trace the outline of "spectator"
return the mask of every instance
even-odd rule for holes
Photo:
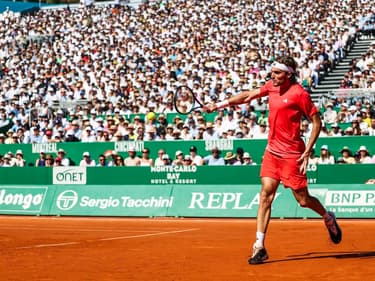
[[[253,138],[256,139],[268,139],[268,128],[266,123],[265,122],[261,122],[259,125],[259,129],[258,131],[254,133]]]
[[[90,167],[96,166],[96,163],[94,159],[91,159],[90,154],[90,153],[86,151],[82,155],[83,159],[80,161],[79,166],[92,166]]]
[[[172,165],[183,165],[184,163],[184,156],[182,151],[181,150],[177,150],[179,151],[176,151],[175,155],[175,159],[173,160]]]
[[[18,150],[16,151],[15,166],[20,167],[24,167],[26,163],[25,159],[23,159],[23,154],[22,150]]]
[[[141,162],[140,158],[136,155],[136,151],[135,148],[129,148],[128,153],[128,157],[125,158],[124,163],[125,166],[140,166]]]
[[[86,143],[87,142],[94,142],[96,141],[96,137],[93,133],[92,135],[92,130],[91,126],[87,126],[85,129],[85,133],[82,133],[82,137],[81,141]]]
[[[164,165],[164,161],[162,157],[165,153],[165,150],[163,149],[159,149],[158,151],[158,155],[154,162],[154,165],[157,166],[162,166]]]
[[[163,165],[161,166],[167,166],[171,165],[170,159],[168,154],[164,154],[162,155]]]
[[[357,152],[353,155],[355,162],[355,164],[360,164],[361,163],[360,160],[360,154],[361,153]]]
[[[224,158],[225,164],[226,165],[242,165],[242,163],[238,160],[236,159],[236,155],[232,152],[227,152]]]
[[[247,152],[246,151],[243,155],[243,165],[256,165],[256,164],[252,159],[251,155]]]
[[[311,131],[310,123],[306,120],[303,120],[301,123],[301,132],[302,136],[304,136],[307,140],[310,137]]]
[[[340,109],[337,114],[338,123],[346,123],[350,122],[349,115],[348,107],[347,103],[343,102],[344,103],[341,103]]]
[[[108,165],[106,157],[102,154],[100,154],[98,158],[98,164],[95,166],[102,167],[107,167]]]
[[[52,155],[51,154],[47,154],[49,155],[46,155],[46,159],[45,164],[46,167],[53,167],[54,165],[54,159]]]
[[[220,156],[221,151],[217,148],[213,148],[211,151],[211,155],[209,155],[203,158],[203,164],[210,166],[225,165],[225,163],[224,158]]]
[[[2,167],[10,167],[14,166],[11,162],[11,156],[7,153],[3,156],[3,160]]]
[[[333,109],[333,105],[332,103],[328,103],[326,106],[326,109],[324,113],[323,114],[323,121],[328,124],[332,124],[336,122],[337,120],[337,112]]]
[[[211,122],[207,122],[206,126],[206,130],[203,133],[203,140],[215,140],[219,138],[219,136],[217,132],[215,130],[214,124]]]
[[[370,156],[369,152],[366,147],[366,146],[361,145],[363,146],[360,146],[359,151],[358,149],[359,157],[359,162],[363,164],[367,164],[372,163],[372,160]]]
[[[192,164],[192,160],[190,155],[185,155],[184,157],[184,161],[183,165],[187,166],[191,166]]]
[[[12,144],[14,143],[13,136],[13,132],[10,128],[7,132],[7,138],[6,138],[4,143],[7,144]]]
[[[371,119],[371,123],[369,129],[368,128],[369,134],[369,136],[375,136],[375,113],[374,115]]]
[[[350,149],[348,148],[350,147],[345,146],[341,149],[340,153],[342,154],[342,157],[341,157],[344,162],[344,163],[349,164],[355,164],[355,160]]]
[[[236,150],[236,160],[240,162],[240,164],[243,164],[244,160],[243,161],[244,149],[242,147],[238,147]]]
[[[46,166],[46,155],[44,151],[40,151],[39,156],[39,157],[40,158],[36,159],[35,166],[38,167],[42,167]]]
[[[114,160],[114,164],[112,165],[117,167],[121,166],[126,166],[124,159],[121,155],[117,154],[116,153]],[[132,166],[136,166],[138,165],[134,165]],[[130,162],[132,161],[131,159]]]
[[[340,127],[337,123],[333,123],[331,126],[332,131],[331,132],[331,136],[335,137],[339,137],[342,136],[342,131]]]
[[[56,156],[54,163],[55,161],[55,166],[71,166],[71,163],[70,159],[66,157],[66,153],[65,150],[60,148],[57,153],[57,158]]]
[[[42,143],[42,135],[41,135],[39,127],[34,127],[30,129],[29,143],[33,144],[36,143]]]
[[[5,144],[5,135],[2,133],[0,133],[0,144]]]
[[[61,157],[56,157],[54,161],[53,166],[57,167],[58,166],[65,166],[63,165],[62,165],[62,161]]]
[[[347,164],[343,158],[344,157],[338,157],[337,162],[337,164]]]
[[[192,161],[192,165],[196,165],[198,166],[202,165],[202,162],[203,160],[201,156],[197,154],[197,147],[195,146],[191,146],[189,150],[189,153],[191,157]]]
[[[310,165],[314,165],[318,164],[319,160],[319,156],[318,158],[315,154],[315,149],[311,149],[309,156],[309,160],[308,164]]]
[[[327,145],[322,145],[320,151],[320,155],[318,159],[318,164],[335,164],[335,160],[334,158],[331,154],[329,150]]]
[[[153,166],[154,164],[154,162],[152,158],[151,160],[149,153],[150,155],[150,150],[148,148],[144,148],[142,151],[142,157],[140,159],[140,166]]]

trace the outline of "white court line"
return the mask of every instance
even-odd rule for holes
[[[117,240],[121,240],[139,238],[155,236],[159,236],[169,234],[173,234],[185,232],[195,231],[200,230],[197,228],[191,228],[193,229],[188,229],[172,231],[153,233],[139,235],[125,236],[120,237],[104,238],[85,241],[85,242],[106,241]],[[14,249],[26,249],[39,248],[54,247],[58,247],[70,245],[75,245],[83,243],[84,242],[66,242],[62,243],[46,244],[30,245],[32,246],[17,247]]]
[[[194,231],[198,230],[200,229],[194,228],[193,229],[189,229],[173,231],[164,232],[154,233],[145,234],[141,235],[127,236],[119,237],[107,238],[97,239],[100,241],[120,240],[125,239],[140,238],[144,237],[157,236],[161,235],[178,233]]]
[[[39,231],[56,231],[73,232],[77,233],[77,231],[82,232],[133,232],[137,233],[142,232],[140,233],[155,232],[160,232],[160,229],[150,230],[139,230],[119,229],[94,229],[96,228],[88,229],[84,229],[75,227],[75,228],[71,227],[59,228],[40,228],[36,226],[32,227],[12,227],[0,226],[0,230],[15,230],[13,229],[22,230],[29,230],[34,231],[32,230]]]
[[[36,248],[53,247],[63,246],[72,245],[76,245],[80,243],[78,242],[67,242],[63,243],[47,244],[32,245],[32,246],[17,247],[16,249],[25,249]]]

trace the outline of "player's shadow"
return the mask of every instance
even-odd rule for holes
[[[298,255],[291,255],[284,259],[266,261],[263,263],[289,262],[288,261],[308,260],[319,259],[326,259],[330,258],[343,259],[364,258],[374,258],[375,256],[375,251],[357,251],[355,252],[312,252],[304,254]]]

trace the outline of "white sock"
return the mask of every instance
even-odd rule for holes
[[[256,241],[254,245],[257,249],[258,248],[264,247],[264,243],[265,233],[257,231],[256,234]]]

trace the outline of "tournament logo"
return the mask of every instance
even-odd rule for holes
[[[63,192],[58,195],[56,203],[58,209],[65,211],[69,210],[73,208],[74,208],[78,201],[78,193],[72,190],[67,190]]]

